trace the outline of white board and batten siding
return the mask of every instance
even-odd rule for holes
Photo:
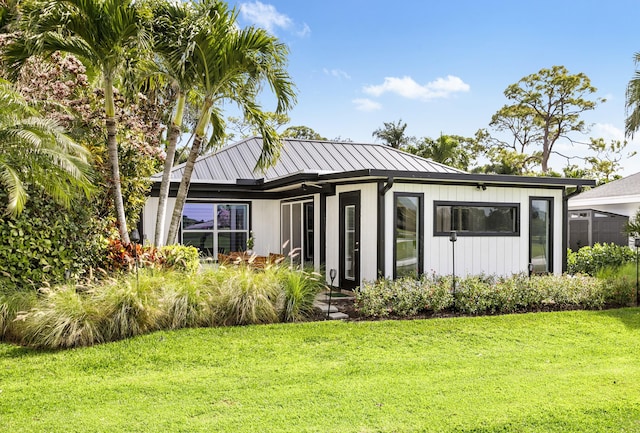
[[[361,195],[360,206],[360,267],[361,279],[372,281],[377,278],[377,251],[378,247],[377,230],[377,197],[378,191],[376,183],[365,183],[367,184],[344,185],[337,186],[335,195],[327,197],[326,202],[326,270],[335,269],[340,270],[339,256],[340,258],[339,231],[340,224],[339,217],[339,200],[340,194],[350,192],[359,191]]]
[[[520,204],[519,217],[520,236],[459,236],[455,246],[455,266],[457,275],[470,275],[489,274],[508,275],[528,271],[529,257],[529,209],[531,197],[553,198],[553,265],[554,273],[562,273],[562,190],[556,189],[499,187],[488,187],[485,191],[474,186],[458,185],[395,184],[385,196],[385,268],[385,276],[393,277],[393,244],[395,223],[393,220],[394,192],[424,193],[424,272],[442,275],[451,274],[453,267],[453,254],[451,242],[447,236],[434,236],[434,201],[493,203],[516,203]]]

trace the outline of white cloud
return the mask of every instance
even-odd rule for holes
[[[409,76],[405,76],[401,78],[393,77],[385,77],[384,83],[380,85],[367,86],[363,88],[364,92],[370,95],[378,97],[387,92],[395,93],[405,98],[412,99],[429,100],[439,98],[448,98],[452,93],[469,91],[470,86],[462,81],[459,77],[449,75],[445,78],[439,78],[424,85],[420,85]]]
[[[292,25],[292,20],[287,16],[278,12],[274,6],[269,4],[264,4],[259,1],[256,1],[252,3],[242,3],[240,6],[240,12],[243,18],[273,33],[276,28],[289,29]]]
[[[306,37],[310,35],[311,33],[311,29],[308,24],[304,23],[301,30],[297,31],[297,35],[301,37]]]
[[[611,124],[595,123],[592,128],[591,132],[589,135],[595,138],[601,137],[606,140],[610,140],[610,139],[623,141],[625,140],[624,131],[621,129]]]
[[[356,110],[368,112],[379,110],[383,106],[379,103],[366,98],[358,98],[351,101],[356,105]]]
[[[256,25],[265,29],[274,35],[277,29],[287,30],[294,33],[300,37],[306,37],[310,35],[311,29],[308,24],[303,23],[298,30],[295,29],[298,25],[288,16],[277,11],[277,9],[272,4],[265,4],[259,1],[254,2],[240,3],[240,13],[242,18]]]
[[[326,75],[338,78],[351,79],[351,76],[347,73],[346,72],[339,69],[331,69],[323,68],[323,71]]]

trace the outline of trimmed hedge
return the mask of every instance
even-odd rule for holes
[[[588,276],[528,276],[519,274],[507,278],[492,276],[472,276],[456,279],[456,290],[454,296],[451,277],[425,276],[419,279],[405,278],[394,281],[386,280],[365,283],[356,294],[356,308],[364,317],[409,317],[422,314],[442,313],[446,311],[469,315],[496,314],[536,311],[575,309],[598,309],[610,306],[624,306],[633,303],[635,298],[635,289],[621,280],[604,280]]]

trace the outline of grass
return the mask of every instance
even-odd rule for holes
[[[350,322],[325,322],[164,331],[93,347],[59,351],[41,351],[0,343],[0,411],[3,431],[174,432],[506,432],[640,432],[640,309],[606,310],[406,321]]]

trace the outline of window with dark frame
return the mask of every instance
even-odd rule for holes
[[[219,252],[226,253],[233,251],[242,251],[246,249],[246,245],[249,234],[249,204],[245,203],[185,203],[182,219],[182,244],[196,247],[204,257],[215,257]]]
[[[417,277],[423,273],[424,252],[423,239],[424,222],[423,209],[423,194],[401,193],[394,193],[394,278],[405,277]]]
[[[519,236],[520,232],[519,225],[519,214],[520,206],[516,203],[486,203],[464,202],[435,202],[434,229],[434,236],[448,236],[451,231],[455,231],[461,236]]]

